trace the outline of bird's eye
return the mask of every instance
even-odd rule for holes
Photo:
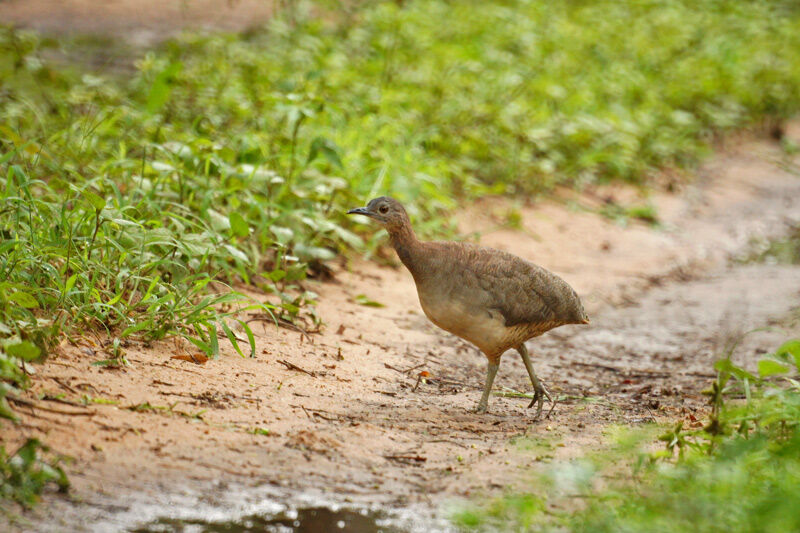
[[[388,206],[384,205],[379,208],[379,212],[383,214],[385,214],[389,211]]]

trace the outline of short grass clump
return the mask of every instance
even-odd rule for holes
[[[788,234],[784,237],[772,240],[757,240],[751,243],[751,249],[736,260],[743,263],[754,262],[764,262],[772,264],[800,264],[800,226],[795,226],[789,229]]]
[[[774,353],[761,359],[755,374],[733,364],[729,357],[717,362],[718,377],[708,392],[712,411],[703,429],[687,430],[679,423],[660,437],[667,447],[661,452],[639,455],[631,475],[602,475],[610,464],[631,461],[637,445],[647,440],[647,433],[628,432],[617,444],[618,450],[609,449],[594,456],[594,460],[582,463],[556,466],[535,494],[513,495],[495,500],[477,510],[461,511],[454,516],[455,522],[466,530],[614,532],[627,531],[677,532],[752,531],[791,532],[800,530],[800,493],[796,490],[800,482],[800,384],[796,379],[800,363],[800,339],[787,342]]]
[[[54,454],[37,439],[29,439],[13,453],[7,455],[4,449],[0,447],[0,512],[4,511],[2,504],[4,500],[13,501],[24,508],[30,508],[38,502],[39,496],[47,485],[55,484],[62,493],[67,490],[70,485],[66,475],[60,464],[63,458]]]

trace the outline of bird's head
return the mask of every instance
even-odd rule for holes
[[[347,214],[359,214],[367,216],[375,220],[390,232],[398,230],[403,227],[410,224],[409,218],[403,206],[396,200],[389,197],[383,196],[371,200],[366,207],[361,207],[349,210]]]

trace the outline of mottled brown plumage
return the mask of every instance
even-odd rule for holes
[[[416,238],[406,212],[400,203],[388,196],[371,200],[367,207],[354,209],[347,213],[367,215],[382,224],[389,233],[391,242],[401,260],[415,280],[421,305],[427,317],[436,325],[476,345],[488,357],[489,365],[484,393],[478,406],[478,412],[485,412],[493,380],[503,353],[514,347],[521,355],[536,392],[530,406],[538,402],[537,418],[541,415],[543,400],[548,394],[535,375],[524,342],[560,325],[588,323],[588,318],[576,293],[567,283],[553,273],[509,253],[468,243],[448,242],[422,242]]]

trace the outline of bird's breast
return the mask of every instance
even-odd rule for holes
[[[418,290],[421,306],[426,316],[437,326],[474,344],[486,354],[494,354],[502,345],[506,344],[505,338],[508,332],[503,317],[498,313],[480,309],[457,299],[448,298],[433,291]]]

